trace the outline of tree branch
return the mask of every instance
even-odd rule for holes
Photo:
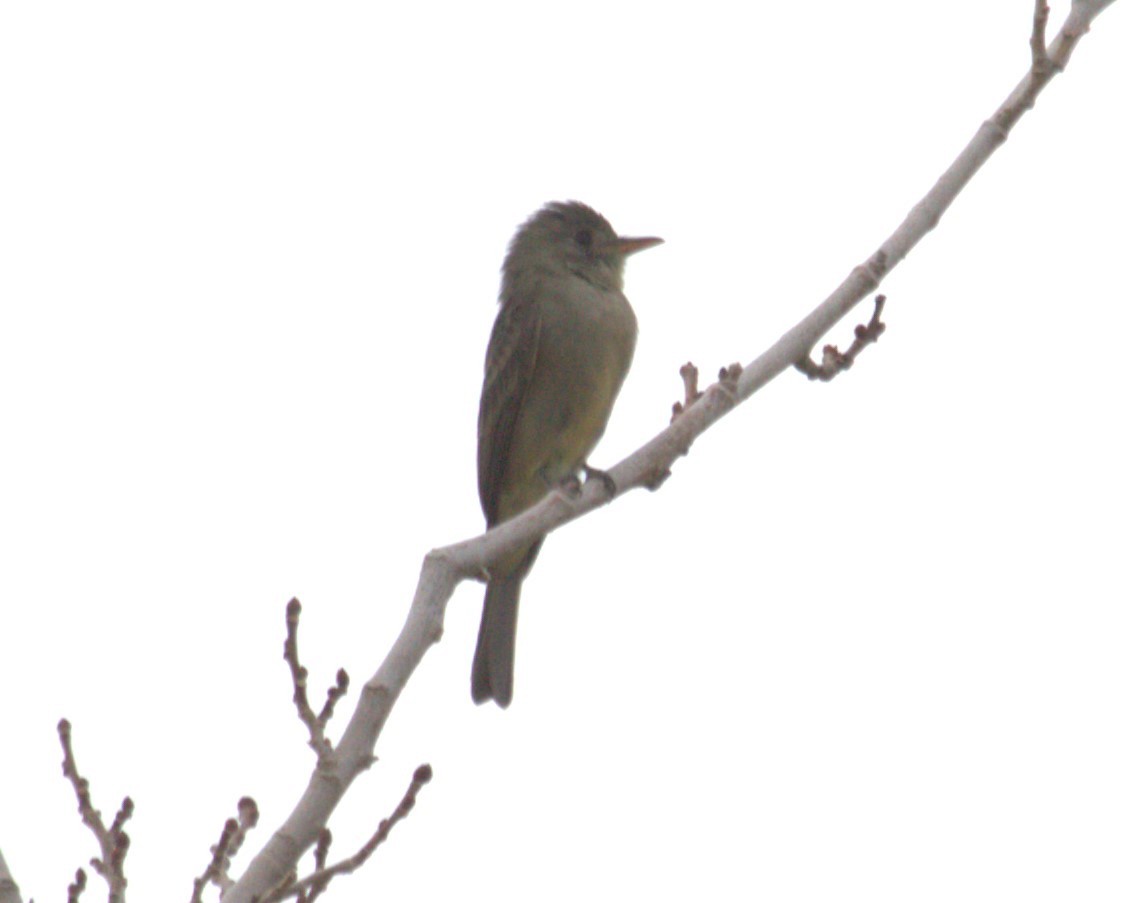
[[[804,359],[825,334],[879,285],[883,279],[936,224],[967,183],[996,150],[1052,77],[1062,70],[1093,19],[1113,0],[1073,0],[1068,17],[1043,56],[1033,53],[1031,69],[894,232],[814,310],[736,375],[731,369],[674,417],[672,424],[608,472],[615,483],[613,496],[597,481],[587,481],[581,493],[573,499],[556,490],[531,509],[480,536],[433,550],[426,555],[409,614],[398,638],[375,674],[365,685],[345,732],[325,765],[316,769],[295,809],[252,862],[244,876],[224,896],[225,903],[247,903],[281,882],[316,839],[350,783],[373,762],[373,749],[395,701],[430,646],[441,638],[444,609],[456,586],[464,579],[481,580],[495,562],[634,488],[657,486],[669,472],[671,464],[710,426],[789,367]],[[1032,42],[1044,45],[1044,3],[1036,0]]]
[[[0,851],[0,903],[22,903],[22,899],[17,885],[8,868],[3,856],[2,851]]]

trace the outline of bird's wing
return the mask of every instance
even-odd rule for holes
[[[504,301],[493,327],[485,363],[485,374],[480,406],[478,436],[478,478],[480,499],[488,525],[498,523],[498,504],[517,419],[534,372],[539,343],[541,320],[539,306],[534,303],[521,303],[511,297]]]

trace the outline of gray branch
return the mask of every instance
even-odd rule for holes
[[[1037,0],[1032,45],[1037,43],[1030,70],[897,229],[812,312],[745,368],[728,367],[720,379],[680,412],[668,427],[610,470],[617,496],[639,487],[656,487],[668,475],[670,467],[710,426],[785,370],[804,359],[831,328],[880,285],[881,281],[935,226],[965,185],[998,148],[1047,83],[1065,67],[1075,47],[1092,22],[1113,0],[1075,0],[1056,38],[1045,48],[1044,34],[1046,9],[1043,0]],[[480,580],[499,559],[612,500],[600,481],[587,481],[581,494],[573,499],[556,490],[533,508],[478,537],[433,550],[426,555],[412,605],[400,635],[374,676],[366,683],[346,731],[325,766],[316,769],[294,810],[253,861],[244,875],[223,897],[224,903],[246,903],[278,884],[313,843],[351,782],[372,764],[374,747],[394,703],[427,650],[442,636],[444,610],[457,585],[465,579]]]
[[[0,852],[0,903],[23,903],[18,886],[8,870],[1,850]]]

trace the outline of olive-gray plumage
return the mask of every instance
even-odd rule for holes
[[[529,508],[560,482],[581,472],[604,430],[633,355],[637,329],[636,317],[622,291],[625,257],[661,242],[657,238],[620,238],[602,216],[582,203],[548,203],[519,228],[504,260],[497,316],[487,351],[478,430],[478,476],[480,499],[489,528]],[[515,635],[521,584],[539,551],[540,541],[495,567],[489,577],[472,672],[472,697],[477,704],[491,698],[505,708],[512,699]]]

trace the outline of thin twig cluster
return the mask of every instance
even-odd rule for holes
[[[422,765],[415,772],[408,790],[391,815],[380,822],[377,829],[357,852],[332,865],[327,864],[332,844],[332,832],[326,827],[321,829],[314,843],[314,871],[299,879],[295,869],[287,873],[277,885],[258,897],[258,903],[294,899],[301,903],[312,903],[326,890],[335,877],[353,872],[365,863],[385,840],[395,824],[406,817],[414,806],[418,792],[432,777],[430,765]],[[327,772],[335,766],[336,753],[324,734],[337,705],[347,692],[350,680],[344,669],[338,670],[335,683],[327,692],[325,704],[320,712],[315,712],[309,702],[307,689],[308,671],[301,663],[298,642],[301,608],[300,601],[294,598],[287,604],[284,657],[289,666],[293,687],[293,699],[299,718],[309,732],[309,745],[318,756],[317,772]],[[248,831],[258,824],[257,804],[247,796],[238,803],[238,817],[227,820],[217,843],[211,847],[211,861],[194,883],[191,903],[200,903],[205,888],[213,883],[224,893],[234,885],[229,873],[231,861],[241,848]]]
[[[100,856],[90,859],[90,865],[108,883],[110,903],[124,902],[127,882],[124,872],[124,863],[131,841],[123,829],[133,813],[134,805],[130,797],[125,797],[110,826],[104,824],[100,811],[94,808],[91,798],[89,782],[79,774],[71,742],[71,724],[63,718],[58,724],[57,729],[64,756],[62,765],[63,773],[75,791],[82,820],[95,836],[100,849]],[[86,874],[82,868],[77,870],[75,879],[68,889],[68,903],[76,902],[86,887]]]

